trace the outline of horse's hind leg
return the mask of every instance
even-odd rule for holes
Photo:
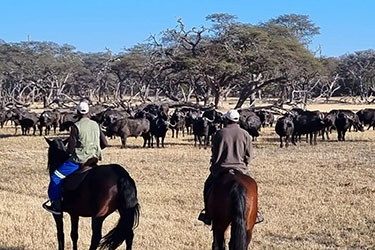
[[[58,244],[58,248],[59,250],[63,250],[64,248],[64,238],[63,221],[63,216],[61,215],[53,215],[56,224],[57,232]]]
[[[91,244],[89,249],[92,250],[98,249],[97,248],[98,246],[102,237],[102,225],[105,218],[106,217],[93,217],[92,220],[92,233]]]
[[[212,250],[226,250],[225,242],[225,238],[224,236],[225,232],[221,230],[215,229],[213,229],[213,237]]]
[[[246,248],[247,250],[250,243],[252,236],[252,230],[247,230],[246,234],[247,232],[247,240],[246,244],[247,248]]]
[[[71,215],[70,214],[71,222],[71,233],[70,235],[72,240],[73,246],[73,250],[77,250],[78,249],[77,245],[78,239],[78,232],[79,216]]]

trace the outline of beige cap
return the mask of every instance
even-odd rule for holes
[[[230,120],[236,122],[238,122],[240,117],[240,115],[238,111],[233,109],[234,110],[229,110],[228,112],[224,114],[224,118],[225,117]]]
[[[87,114],[89,111],[89,106],[87,102],[80,102],[77,107],[77,111],[81,114]]]

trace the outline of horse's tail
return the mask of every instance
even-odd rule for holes
[[[112,249],[116,249],[120,245],[126,240],[126,244],[131,246],[134,236],[133,229],[137,227],[139,223],[140,208],[137,197],[137,191],[134,180],[130,177],[126,170],[121,167],[121,176],[118,181],[117,188],[118,186],[119,207],[118,209],[120,216],[119,220],[115,228],[110,231],[103,239],[100,245],[101,249],[105,248]]]
[[[232,220],[231,233],[231,237],[229,245],[230,249],[242,250],[246,250],[246,220],[245,216],[246,206],[246,189],[241,183],[235,182],[232,187],[230,191],[231,202]]]

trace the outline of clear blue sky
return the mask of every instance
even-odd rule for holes
[[[360,50],[375,48],[375,1],[371,0],[267,0],[238,0],[191,0],[187,1],[171,0],[158,1],[154,0],[90,0],[64,0],[59,1],[53,0],[1,0],[0,5],[0,39],[10,42],[26,41],[29,34],[32,40],[41,41],[52,41],[61,44],[67,43],[75,46],[78,50],[86,52],[94,52],[103,51],[108,48],[117,53],[138,43],[144,42],[150,34],[156,34],[161,31],[175,26],[177,18],[181,17],[188,27],[206,25],[205,16],[214,13],[228,13],[237,16],[239,22],[255,24],[283,14],[302,14],[309,15],[311,20],[321,28],[321,34],[316,37],[311,47],[313,49],[320,45],[322,49],[322,54],[328,56],[338,56]]]

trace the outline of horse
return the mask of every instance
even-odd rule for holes
[[[212,247],[213,250],[226,250],[225,237],[226,233],[231,224],[231,235],[229,245],[229,250],[243,250],[247,249],[252,237],[252,230],[255,224],[257,215],[257,185],[254,179],[235,170],[231,170],[215,178],[214,182],[207,201],[207,212],[212,219],[213,242]]]
[[[126,243],[126,250],[131,250],[132,248],[134,234],[133,230],[137,227],[139,222],[140,208],[137,197],[137,191],[135,183],[128,173],[122,166],[114,164],[94,166],[87,174],[85,178],[80,184],[77,189],[72,191],[63,189],[62,198],[62,211],[66,212],[70,215],[71,223],[71,231],[70,235],[73,243],[73,249],[77,250],[79,216],[92,218],[92,233],[91,244],[89,249],[92,250],[99,248],[104,249],[115,249],[125,241]],[[49,145],[48,154],[48,168],[50,175],[69,157],[63,139],[51,139],[45,138]],[[109,233],[102,238],[102,225],[105,218],[118,209],[120,217],[116,227],[112,229]],[[63,213],[60,215],[53,215],[57,228],[58,250],[64,250]]]

